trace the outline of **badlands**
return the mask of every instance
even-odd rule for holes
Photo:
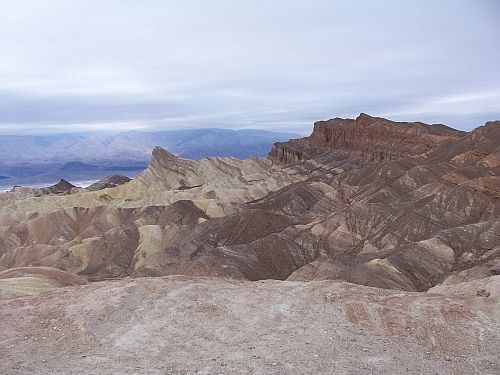
[[[491,121],[467,133],[444,126],[396,122],[363,114],[354,119],[334,119],[315,123],[311,136],[274,144],[268,158],[237,159],[228,157],[188,161],[156,146],[147,169],[133,180],[114,176],[83,190],[65,182],[45,189],[16,189],[0,195],[0,374],[217,374],[221,373],[288,374],[422,374],[496,374],[500,372],[500,217],[500,121]]]

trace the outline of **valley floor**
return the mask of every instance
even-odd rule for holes
[[[500,345],[499,307],[500,275],[457,285],[436,287],[425,293],[402,292],[329,281],[313,282],[299,282],[268,280],[254,282],[202,277],[169,276],[171,277],[111,280],[57,289],[35,296],[0,301],[0,374],[324,374],[498,374],[500,369],[499,349]]]

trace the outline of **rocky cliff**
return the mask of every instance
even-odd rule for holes
[[[309,154],[304,150],[304,147],[294,147],[294,143],[298,145],[298,142],[288,141],[290,142],[280,142],[274,143],[269,155],[272,160],[275,160],[285,164],[290,164],[310,158]]]
[[[440,124],[430,125],[418,122],[397,122],[364,114],[360,114],[356,119],[349,119],[337,118],[325,121],[315,122],[312,134],[308,137],[302,139],[276,143],[270,153],[271,159],[284,163],[292,163],[309,158],[327,152],[335,152],[340,156],[345,156],[378,162],[386,160],[397,160],[409,156],[418,155],[430,151],[443,141],[460,139],[465,133]]]

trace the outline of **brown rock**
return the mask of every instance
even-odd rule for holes
[[[347,119],[337,118],[326,121],[319,121],[315,123],[311,136],[300,140],[292,140],[288,142],[275,144],[270,154],[272,158],[285,163],[289,163],[299,161],[322,152],[331,151],[357,158],[372,161],[397,160],[408,156],[421,154],[429,151],[442,141],[462,138],[466,134],[440,124],[434,125],[429,125],[422,123],[396,122],[381,118],[373,117],[362,113],[355,119]]]

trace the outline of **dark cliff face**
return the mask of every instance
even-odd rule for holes
[[[396,122],[381,118],[374,117],[362,114],[355,119],[347,119],[337,118],[325,121],[315,122],[312,134],[308,137],[298,140],[275,144],[270,154],[271,158],[279,162],[288,164],[305,159],[326,152],[333,151],[345,156],[359,158],[369,161],[397,160],[407,156],[418,155],[430,151],[443,141],[462,138],[466,133],[441,125],[429,125],[422,123]]]
[[[278,143],[274,143],[269,155],[270,158],[279,162],[287,164],[291,164],[308,158],[309,156],[308,154],[294,147],[289,144],[281,142],[276,142]]]
[[[149,167],[155,170],[168,169],[178,161],[178,157],[166,150],[158,146],[153,149],[152,156],[150,161],[150,165]]]

